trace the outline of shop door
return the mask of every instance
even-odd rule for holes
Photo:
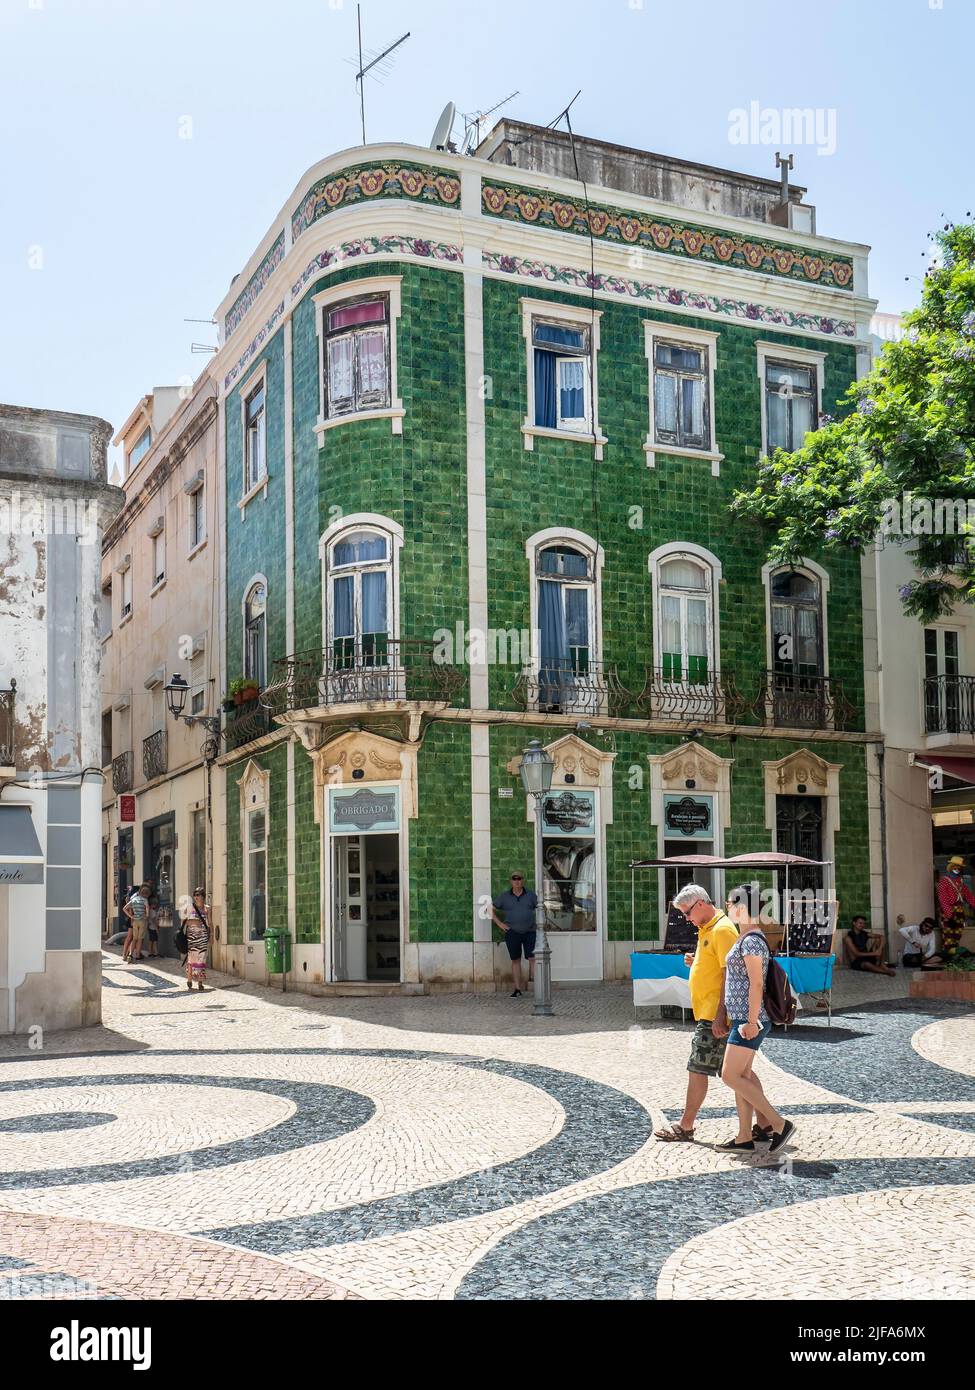
[[[335,836],[333,840],[333,900],[331,948],[332,952],[332,978],[336,981],[363,980],[367,979],[366,960],[367,925],[364,886],[363,836]]]
[[[776,847],[779,851],[818,861],[823,859],[823,799],[818,797],[794,795],[781,795],[776,797]],[[789,920],[789,949],[793,952],[817,952],[821,950],[819,925],[816,920],[816,895],[822,892],[824,885],[824,870],[820,867],[797,866],[789,870],[788,883],[792,900],[787,909]],[[784,892],[785,884],[784,874],[780,874],[779,890]],[[800,891],[804,895],[800,900],[793,895]]]
[[[542,861],[539,878],[551,951],[553,981],[565,982],[599,981],[603,976],[602,916],[598,900],[600,876],[595,792],[559,789],[542,798]]]

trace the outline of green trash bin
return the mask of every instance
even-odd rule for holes
[[[269,927],[265,929],[264,937],[266,970],[271,974],[287,974],[291,968],[291,937],[287,928]]]

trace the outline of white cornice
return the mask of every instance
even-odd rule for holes
[[[350,165],[397,159],[451,170],[457,176],[472,171],[493,181],[543,189],[577,200],[582,192],[578,180],[537,173],[468,156],[462,156],[405,144],[380,144],[353,147],[330,155],[306,170],[213,314],[219,324],[246,286],[283,230],[286,250],[290,250],[292,216],[314,184]],[[867,244],[784,229],[756,220],[690,209],[621,190],[588,185],[590,202],[609,204],[664,219],[727,230],[815,250],[824,250],[853,257],[863,257],[871,250]],[[307,230],[297,243],[305,243],[312,229]],[[370,199],[363,205],[373,210],[377,205]],[[332,222],[338,213],[330,213],[324,220]],[[502,220],[485,216],[487,224]],[[398,206],[410,200],[395,200]],[[569,241],[568,234],[557,234]]]

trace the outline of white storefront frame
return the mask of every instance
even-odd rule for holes
[[[372,835],[396,835],[398,842],[399,890],[399,984],[406,979],[406,948],[408,936],[408,913],[406,908],[409,866],[408,825],[408,791],[403,778],[386,781],[364,781],[360,783],[328,782],[321,789],[320,816],[322,831],[322,865],[324,978],[327,983],[389,983],[393,982],[340,981],[335,978],[333,941],[335,904],[334,857],[334,840],[351,836],[364,839]],[[354,793],[358,785],[371,791],[395,790],[398,798],[399,830],[382,829],[374,831],[352,828],[347,832],[331,831],[330,794],[335,789]],[[365,879],[365,866],[363,862],[361,875]]]

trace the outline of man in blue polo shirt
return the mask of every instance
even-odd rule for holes
[[[511,997],[521,997],[523,984],[521,958],[523,953],[529,969],[528,988],[533,984],[533,963],[536,935],[536,923],[537,897],[535,892],[525,887],[523,874],[516,872],[511,875],[511,887],[493,899],[491,917],[502,932],[512,965],[514,987]],[[498,915],[499,911],[504,913],[504,921]]]

